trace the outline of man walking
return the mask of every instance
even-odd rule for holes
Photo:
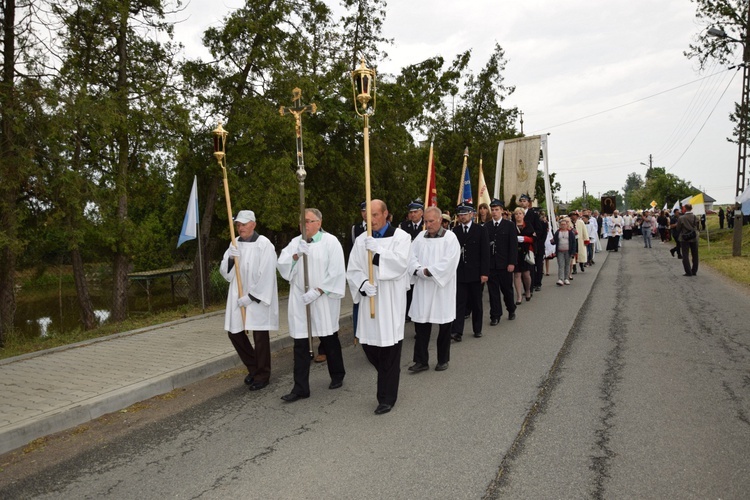
[[[400,360],[403,340],[406,309],[406,292],[409,288],[408,264],[410,256],[411,238],[406,232],[393,226],[387,221],[388,213],[386,204],[380,200],[371,200],[371,238],[365,233],[359,236],[350,255],[346,276],[354,302],[360,304],[357,334],[369,362],[377,369],[377,396],[378,404],[374,414],[384,414],[390,412],[397,400],[400,374]],[[369,282],[368,263],[368,251],[372,253],[373,273],[373,283]],[[370,298],[374,298],[375,311],[371,314]]]
[[[244,382],[251,391],[261,390],[269,384],[271,368],[271,353],[269,335],[269,330],[279,330],[276,273],[277,258],[273,244],[265,237],[255,232],[256,222],[254,211],[241,210],[234,219],[238,235],[236,247],[231,244],[221,260],[220,271],[223,277],[230,283],[226,307],[224,328],[228,332],[229,338],[248,372]],[[239,297],[235,265],[239,266],[239,274],[244,294]],[[254,349],[246,335],[246,331],[253,331]],[[243,325],[243,308],[245,320]]]
[[[698,251],[698,227],[699,222],[696,216],[692,212],[692,204],[684,204],[685,212],[679,219],[677,225],[677,230],[680,234],[682,255],[683,265],[685,272],[684,276],[688,277],[697,275],[699,262]],[[692,256],[692,266],[690,261]]]
[[[308,239],[303,241],[301,235],[296,237],[282,250],[277,266],[280,275],[290,283],[288,307],[288,318],[290,334],[294,340],[294,386],[289,394],[282,396],[283,401],[292,402],[309,397],[310,348],[308,334],[308,312],[312,336],[319,338],[327,359],[327,365],[331,381],[328,389],[336,389],[342,387],[345,372],[338,332],[341,300],[346,290],[345,267],[343,249],[337,238],[322,230],[322,214],[316,208],[305,209],[305,233]],[[308,291],[304,290],[305,259],[307,263]]]
[[[424,214],[426,229],[418,235],[412,244],[408,273],[415,282],[409,315],[415,323],[416,338],[413,358],[414,364],[408,369],[415,373],[429,369],[428,347],[433,323],[438,326],[437,359],[436,371],[443,371],[447,369],[450,356],[450,329],[455,318],[456,284],[456,270],[460,254],[460,246],[454,233],[441,227],[442,213],[437,207],[428,207]]]
[[[515,312],[517,307],[514,301],[513,282],[513,274],[518,258],[518,250],[516,229],[513,223],[502,217],[503,205],[500,200],[493,199],[490,204],[490,208],[492,220],[484,226],[488,234],[490,249],[490,258],[488,282],[488,287],[490,302],[490,325],[494,326],[498,324],[502,315],[501,293],[507,311],[509,320],[515,319]]]
[[[473,223],[474,210],[472,206],[467,204],[457,206],[458,223],[453,229],[460,245],[461,256],[458,263],[457,270],[456,314],[452,329],[451,339],[459,343],[462,339],[467,306],[471,312],[474,337],[482,337],[483,310],[482,295],[483,283],[487,282],[489,273],[489,242],[487,233],[482,226]]]

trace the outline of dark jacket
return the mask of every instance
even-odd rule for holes
[[[545,248],[544,248],[547,230],[547,226],[541,219],[536,209],[534,208],[529,208],[524,217],[525,224],[532,229],[532,236],[534,237],[535,253],[545,252]]]
[[[411,221],[407,219],[400,223],[399,228],[407,232],[411,237],[412,242],[423,229],[424,224],[423,220],[420,220],[416,227],[416,229]]]
[[[569,252],[572,254],[577,254],[578,243],[577,242],[577,232],[573,229],[569,229]],[[559,253],[559,235],[560,231],[559,229],[554,232],[551,242],[555,247],[555,254]]]
[[[518,257],[517,237],[514,224],[508,220],[500,218],[499,227],[495,227],[494,221],[487,222],[483,226],[487,233],[490,249],[490,270],[505,270],[508,265],[517,265]]]
[[[680,233],[681,241],[686,241],[690,242],[697,241],[698,229],[698,225],[699,223],[697,218],[691,211],[682,215],[679,219],[677,223],[676,230]],[[685,239],[685,234],[690,232],[695,230],[696,237],[691,239]]]
[[[468,234],[464,234],[464,225],[458,224],[452,229],[456,235],[461,248],[461,255],[457,269],[457,281],[463,283],[476,282],[480,281],[480,276],[489,276],[489,241],[487,231],[481,226],[472,222]]]

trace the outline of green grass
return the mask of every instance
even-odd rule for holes
[[[729,229],[725,223],[724,229],[719,229],[718,215],[708,215],[706,221],[710,236],[710,242],[706,238],[706,233],[702,231],[699,246],[699,257],[701,265],[706,264],[736,282],[750,287],[750,225],[742,226],[743,234],[741,252],[741,257],[732,257],[734,229]]]

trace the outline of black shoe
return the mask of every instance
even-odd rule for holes
[[[429,370],[429,366],[427,364],[419,363],[417,362],[408,368],[409,371],[416,373],[423,371]]]
[[[572,270],[572,274],[577,274],[577,268],[574,266]]]
[[[435,370],[436,371],[444,371],[448,369],[448,362],[444,363],[440,363],[436,365]]]
[[[451,334],[451,339],[456,342],[461,342],[462,340],[462,336],[458,334],[454,333],[455,334]]]
[[[527,297],[525,297],[525,299],[527,302],[531,300],[531,296]]]
[[[257,391],[262,389],[268,386],[269,382],[254,382],[247,387],[251,391]]]
[[[332,381],[329,385],[329,389],[331,389],[331,390],[340,388],[343,386],[343,382],[341,381]]]
[[[500,318],[492,318],[490,324],[492,326],[494,326],[498,324],[500,320]]]
[[[582,273],[585,272],[584,265],[583,263],[579,263],[580,269]]]
[[[253,375],[248,374],[245,378],[244,381],[245,385],[249,385],[248,386],[252,384],[254,380]]]
[[[475,338],[481,338],[483,334],[481,333],[483,332],[476,332],[473,334]]]
[[[541,285],[536,285],[538,286],[533,287],[533,291],[539,292],[540,290],[541,292]]]
[[[513,320],[517,317],[516,316],[515,312],[511,312],[510,314],[509,312],[509,316],[508,318],[509,320]]]
[[[673,248],[669,250],[671,251],[670,252],[673,257],[675,256],[675,251],[677,251]]]
[[[374,413],[377,415],[381,415],[390,412],[392,408],[392,405],[386,404],[379,404],[375,410]]]
[[[683,276],[690,277],[694,275],[690,273],[684,273]]]
[[[521,305],[522,302],[519,300],[517,300],[516,303],[516,305]]]
[[[291,392],[290,393],[285,395],[281,397],[281,399],[289,403],[294,402],[300,399],[308,398],[309,396],[310,395],[304,396]]]
[[[693,271],[692,274],[693,276],[697,276],[697,271]]]

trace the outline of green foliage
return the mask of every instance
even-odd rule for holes
[[[575,198],[569,202],[568,207],[569,210],[580,210],[586,208],[593,210],[595,209],[598,210],[601,204],[600,199],[595,196],[588,194],[585,198],[582,196]]]
[[[666,203],[671,207],[675,202],[697,193],[697,189],[684,180],[672,174],[668,174],[664,168],[655,167],[648,170],[645,183],[637,173],[630,173],[623,188],[624,194],[622,208],[638,210],[649,208],[652,201],[656,201],[659,208]],[[618,207],[622,206],[618,197]]]

